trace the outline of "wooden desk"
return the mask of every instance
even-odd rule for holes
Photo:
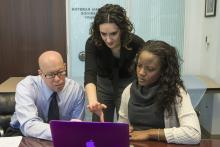
[[[162,142],[150,141],[141,142],[131,143],[131,145],[132,143],[134,147],[220,147],[220,140],[206,139],[202,139],[204,140],[201,140],[200,144],[194,145],[186,145],[174,144],[170,144]]]
[[[0,93],[14,93],[16,88],[17,83],[21,81],[24,77],[11,77],[5,81],[4,82],[0,84]]]
[[[196,108],[199,104],[203,97],[205,93],[216,93],[220,92],[220,84],[216,82],[210,78],[206,76],[198,75],[183,75],[182,78],[185,86],[190,96],[193,107]]]
[[[50,141],[40,139],[28,137],[23,137],[19,146],[20,147],[53,147],[53,143]]]
[[[131,144],[135,147],[220,147],[220,140],[207,139],[203,139],[200,144],[196,145],[183,145],[171,144],[160,142],[153,141],[137,142],[131,142]],[[24,137],[23,137],[21,142],[19,146],[20,147],[53,147],[53,143],[50,141],[43,140],[34,138]]]
[[[194,90],[206,89],[206,92],[220,92],[220,83],[218,83],[212,79],[206,76],[200,75],[184,75],[182,78],[186,87],[186,88]]]
[[[212,92],[215,93],[219,93],[220,91],[220,84],[216,82],[212,79],[206,76],[198,75],[196,76],[201,80],[207,85],[207,89],[206,92],[208,93]]]

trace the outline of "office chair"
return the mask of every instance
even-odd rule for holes
[[[1,137],[9,126],[10,124],[11,117],[13,114],[15,110],[15,100],[14,95],[15,94],[11,95],[7,93],[6,94],[2,93],[0,95],[0,135]]]

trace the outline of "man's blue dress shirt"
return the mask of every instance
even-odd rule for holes
[[[20,128],[21,132],[26,136],[29,136],[48,140],[52,140],[50,128],[49,124],[45,122],[47,122],[47,117],[50,101],[50,97],[53,91],[47,87],[41,76],[28,76],[20,82],[19,82],[16,88],[15,101],[16,101],[15,112],[12,117],[10,125],[14,128]],[[85,95],[83,87],[81,86],[71,79],[65,78],[65,85],[62,91],[58,92],[58,102],[60,119],[63,120],[79,119],[83,120],[85,115]]]

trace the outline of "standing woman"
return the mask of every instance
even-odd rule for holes
[[[98,9],[90,30],[91,36],[87,39],[85,50],[86,50],[85,73],[85,88],[89,103],[87,107],[93,114],[93,121],[107,121],[112,122],[114,119],[114,113],[116,108],[117,115],[120,106],[121,94],[124,89],[133,79],[133,75],[131,69],[132,64],[136,54],[142,46],[144,42],[141,38],[136,35],[132,34],[133,26],[132,24],[126,15],[125,9],[118,5],[107,4],[102,7]]]

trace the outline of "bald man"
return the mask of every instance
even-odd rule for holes
[[[64,120],[78,119],[83,120],[85,113],[85,96],[83,88],[74,81],[70,79],[66,78],[66,65],[63,60],[61,54],[55,51],[46,51],[40,55],[38,62],[39,64],[38,76],[28,76],[17,85],[16,89],[15,102],[16,100],[15,112],[11,119],[10,126],[7,130],[5,136],[15,136],[20,135],[39,138],[41,139],[52,140],[48,117],[49,113],[51,97],[52,93],[56,93],[56,98],[59,110],[59,119]]]

